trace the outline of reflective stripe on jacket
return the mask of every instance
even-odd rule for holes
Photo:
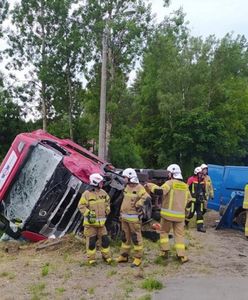
[[[175,179],[173,179],[166,181],[161,187],[163,190],[163,198],[161,212],[161,217],[171,221],[182,222],[184,221],[185,217],[185,211],[187,203],[191,200],[191,197],[189,189],[187,184],[179,180]]]
[[[246,184],[245,187],[245,192],[244,196],[243,207],[244,209],[248,209],[248,184]]]
[[[198,176],[194,175],[195,176],[190,177],[187,182],[192,198],[196,199],[196,201],[202,201],[206,199],[205,182],[203,178],[199,179]]]
[[[106,215],[108,215],[110,211],[110,198],[109,196],[104,190],[100,189],[94,189],[90,191],[88,190],[83,193],[79,202],[78,208],[83,215],[84,217],[84,225],[99,226],[103,226],[105,223],[106,219]],[[88,221],[87,216],[89,212],[90,211],[94,211],[96,215],[96,219],[95,223],[91,224]]]
[[[209,175],[205,175],[204,178],[205,185],[206,195],[206,199],[208,200],[210,198],[214,198],[214,191],[211,179]]]
[[[121,217],[122,219],[127,221],[130,222],[138,222],[139,220],[138,215],[136,214],[127,214],[121,213]]]
[[[137,211],[138,213],[139,208],[142,208],[147,198],[150,198],[144,187],[140,184],[127,184],[127,185],[124,190],[124,196],[120,210],[122,218],[130,222],[135,222],[139,221]]]

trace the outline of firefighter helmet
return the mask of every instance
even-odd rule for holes
[[[173,176],[173,178],[178,179],[183,179],[181,171],[180,166],[176,164],[172,164],[167,167],[167,171],[169,171]]]
[[[130,182],[133,183],[139,184],[137,183],[139,183],[139,180],[137,176],[135,177],[130,178]]]
[[[196,175],[201,172],[202,172],[202,168],[200,167],[196,167],[194,170],[194,174]]]
[[[94,173],[92,174],[91,174],[89,178],[90,180],[90,185],[97,186],[103,181],[103,177],[98,173]]]
[[[128,178],[129,179],[136,177],[137,177],[137,174],[135,170],[131,168],[127,168],[123,171],[122,176],[123,176]]]
[[[202,170],[208,168],[208,166],[207,165],[203,163],[200,167],[201,167]]]

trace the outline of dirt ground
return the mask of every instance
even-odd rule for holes
[[[137,269],[130,268],[130,264],[107,266],[98,255],[98,265],[92,268],[85,263],[86,256],[83,241],[72,236],[68,236],[59,241],[53,240],[48,242],[59,244],[42,249],[44,244],[22,244],[14,242],[0,242],[0,283],[1,299],[104,299],[138,299],[149,300],[157,293],[148,284],[153,280],[162,284],[165,290],[170,289],[175,281],[175,286],[183,278],[227,278],[226,285],[230,285],[230,278],[244,278],[248,276],[248,243],[242,232],[231,230],[215,231],[214,226],[218,215],[214,212],[209,212],[206,217],[207,234],[196,232],[195,228],[191,228],[186,232],[186,236],[190,261],[186,264],[180,265],[174,257],[174,249],[167,263],[156,258],[159,252],[159,244],[145,240],[145,256],[141,267]],[[113,256],[118,257],[119,242],[114,242],[112,246]]]

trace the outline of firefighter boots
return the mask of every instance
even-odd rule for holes
[[[109,257],[110,258],[103,258],[103,259],[109,266],[113,261],[113,259]]]
[[[88,264],[92,266],[96,265],[96,260],[90,260],[89,259]]]
[[[142,261],[141,258],[134,258],[133,263],[132,261],[131,267],[139,267],[140,266]]]
[[[205,227],[202,225],[201,226],[197,226],[197,231],[205,233],[206,231]]]
[[[169,251],[161,251],[159,257],[166,259],[170,258],[169,257]]]
[[[189,261],[189,260],[187,256],[182,256],[178,257],[178,258],[181,263],[185,263]]]
[[[125,256],[121,255],[115,260],[119,263],[124,263],[128,262],[128,256]]]

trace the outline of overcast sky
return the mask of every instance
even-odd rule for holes
[[[164,16],[177,9],[183,6],[183,10],[186,14],[186,19],[191,23],[189,24],[193,35],[201,36],[205,37],[211,34],[215,34],[219,38],[223,37],[227,33],[233,31],[235,35],[240,34],[244,34],[248,40],[248,0],[171,0],[171,4],[168,9],[163,7],[163,0],[151,0],[152,4],[153,12],[157,14],[158,21],[162,20]]]

